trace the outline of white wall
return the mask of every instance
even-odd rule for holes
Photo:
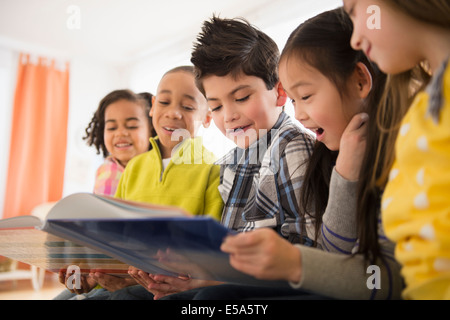
[[[16,77],[16,67],[18,59],[18,55],[14,54],[12,51],[2,47],[0,47],[0,151],[0,219],[3,215],[4,199],[8,167],[11,127],[13,97],[14,93]]]

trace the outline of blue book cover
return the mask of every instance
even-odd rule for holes
[[[0,220],[0,254],[27,263],[40,266],[55,272],[73,265],[77,266],[85,273],[99,271],[126,277],[129,264],[148,273],[178,276],[188,276],[192,278],[253,285],[282,285],[274,281],[261,281],[240,272],[231,267],[228,255],[219,249],[224,238],[233,231],[227,229],[216,220],[203,216],[192,216],[178,208],[131,202],[87,193],[78,193],[60,200],[50,211],[44,221],[32,216]]]

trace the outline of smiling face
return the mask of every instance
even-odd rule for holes
[[[195,137],[198,129],[202,124],[206,127],[209,125],[210,117],[207,107],[206,101],[204,97],[195,85],[194,75],[184,71],[178,71],[174,72],[170,72],[163,77],[160,82],[158,88],[150,114],[154,127],[159,139],[162,158],[170,158],[173,148],[182,141],[181,139]]]
[[[203,86],[212,115],[214,122],[219,129],[226,137],[234,142],[239,148],[246,149],[261,136],[265,134],[274,126],[282,110],[276,106],[284,106],[285,98],[284,92],[280,92],[278,84],[273,89],[268,90],[265,83],[261,78],[253,76],[241,75],[236,78],[230,75],[220,77],[213,75],[206,76],[202,81]]]
[[[150,131],[148,117],[145,113],[145,108],[140,104],[122,99],[108,105],[105,111],[104,143],[110,155],[117,159],[124,167],[133,157],[149,150],[149,144]]]
[[[413,19],[400,11],[393,8],[384,1],[376,0],[343,0],[344,7],[353,22],[354,28],[351,44],[354,49],[364,51],[368,58],[377,63],[380,69],[385,73],[394,74],[409,70],[425,58],[422,53],[423,48],[418,43],[419,36],[421,29]],[[370,19],[378,19],[380,23],[378,28],[371,27]],[[368,10],[370,6],[377,6],[371,8],[379,8],[377,12]]]
[[[314,132],[318,141],[324,143],[328,149],[335,151],[339,149],[341,137],[352,116],[361,111],[361,105],[358,99],[348,98],[343,99],[344,96],[351,97],[347,95],[340,95],[335,84],[316,69],[295,59],[285,59],[281,59],[279,71],[281,82],[287,94],[292,100],[295,110],[295,118],[302,123],[304,127]]]

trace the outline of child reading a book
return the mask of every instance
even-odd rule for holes
[[[221,19],[214,16],[211,21],[206,21],[193,51],[191,61],[196,69],[198,86],[206,98],[215,123],[222,133],[238,146],[217,162],[221,167],[221,182],[219,189],[224,202],[222,222],[227,228],[241,232],[262,228],[272,228],[291,243],[304,243],[311,245],[316,239],[308,219],[301,219],[299,191],[302,184],[306,166],[314,145],[314,139],[295,124],[283,110],[287,97],[279,82],[277,68],[279,53],[276,43],[268,36],[245,21],[237,19]],[[154,293],[156,299],[170,292],[182,291],[200,285],[207,285],[201,280],[199,285],[195,281],[159,275],[151,276],[136,270],[131,270],[137,281]]]
[[[396,105],[397,109],[409,108],[401,124],[395,147],[395,160],[383,198],[382,211],[387,236],[396,242],[396,257],[402,265],[402,273],[405,277],[406,287],[403,293],[404,299],[450,299],[450,203],[449,199],[450,181],[450,0],[419,1],[397,0],[388,1],[344,0],[345,8],[354,24],[354,31],[351,43],[355,49],[362,50],[385,72],[391,75],[390,86],[396,88],[397,93],[403,102]],[[366,27],[366,21],[377,16],[381,27],[374,31]],[[375,8],[382,15],[369,15],[368,7]]]
[[[128,164],[127,168],[122,176],[115,196],[122,199],[166,205],[177,206],[194,215],[208,215],[220,220],[223,203],[217,188],[219,184],[219,167],[214,164],[215,156],[203,146],[201,137],[196,137],[200,124],[207,128],[212,120],[205,99],[195,85],[193,67],[189,66],[183,66],[171,70],[164,75],[159,84],[158,89],[150,114],[153,119],[153,125],[157,133],[157,138],[150,138],[151,150],[135,158]]]
[[[218,190],[220,179],[220,173],[219,166],[214,164],[215,156],[203,146],[201,137],[196,137],[199,126],[209,127],[211,116],[204,97],[195,85],[194,69],[190,66],[183,66],[172,69],[165,74],[160,81],[150,114],[157,137],[150,139],[151,150],[136,157],[130,161],[121,177],[115,196],[121,199],[180,207],[193,215],[207,215],[219,220],[222,212],[223,203]],[[98,273],[92,273],[89,277],[105,289],[87,297],[91,299],[105,299],[109,298],[110,293],[134,284],[130,279],[124,279]],[[83,289],[84,293],[93,287],[93,281]],[[118,295],[123,296],[119,291]]]
[[[98,154],[102,153],[105,160],[103,164],[97,169],[94,190],[95,194],[114,196],[122,173],[130,160],[135,156],[149,150],[149,138],[156,135],[149,113],[151,108],[153,95],[149,93],[136,94],[130,90],[115,90],[104,97],[100,102],[98,108],[94,114],[91,121],[86,129],[86,135],[82,139],[87,140],[88,146],[95,146]]]
[[[98,154],[102,154],[105,159],[103,164],[97,169],[93,193],[101,195],[114,196],[121,176],[127,164],[133,157],[148,151],[150,146],[149,138],[156,135],[149,113],[152,105],[152,94],[146,92],[137,94],[132,91],[127,89],[115,90],[106,95],[100,102],[98,107],[85,131],[86,135],[82,140],[87,140],[87,144],[96,148]],[[68,299],[75,296],[75,293],[65,290],[55,299]],[[65,275],[60,273],[60,282],[65,283]]]

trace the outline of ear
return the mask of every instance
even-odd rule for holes
[[[372,80],[373,82],[372,76],[370,72],[365,64],[361,62],[358,62],[355,69],[354,74],[354,78],[356,82],[358,93],[360,98],[363,99],[367,97],[370,92],[372,88]]]
[[[153,117],[153,107],[155,103],[156,99],[156,97],[154,96],[152,96],[152,107],[150,109],[149,116],[152,117]]]
[[[280,81],[275,86],[277,94],[277,107],[281,107],[285,106],[287,99],[287,95]]]
[[[210,109],[209,111],[209,107],[206,113],[205,117],[203,121],[203,123],[202,123],[204,128],[208,128],[210,125],[212,118],[212,113]]]

